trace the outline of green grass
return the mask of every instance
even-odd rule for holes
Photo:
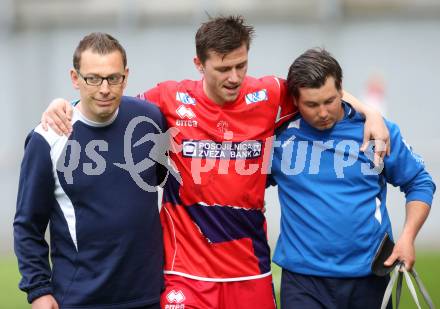
[[[0,308],[11,309],[17,309],[30,308],[30,306],[27,302],[26,298],[26,294],[18,289],[18,285],[20,278],[16,259],[12,257],[0,257],[0,297],[1,303]]]
[[[26,301],[26,295],[18,289],[18,284],[20,277],[17,268],[17,262],[13,257],[8,258],[2,257],[0,260],[0,292],[1,308],[14,309],[19,309],[30,308]],[[417,255],[416,268],[436,306],[440,306],[440,252],[422,252]],[[405,309],[412,309],[416,307],[405,284],[404,285],[400,308]],[[279,285],[281,272],[279,267],[273,264],[273,274],[278,303],[279,305]],[[427,308],[426,305],[419,294],[419,299],[423,308]]]
[[[424,284],[436,307],[440,306],[440,252],[422,252],[417,254],[416,269]],[[403,285],[401,300],[399,307],[399,309],[410,309],[417,308],[405,283]],[[279,287],[281,275],[281,270],[277,265],[273,264],[272,267],[273,277],[278,305],[280,304],[279,299]],[[422,308],[428,308],[419,292],[418,295],[419,301]],[[395,298],[393,298],[393,304],[395,308]],[[413,279],[414,287],[416,284]]]

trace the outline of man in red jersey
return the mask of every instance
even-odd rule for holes
[[[248,52],[254,29],[244,24],[243,17],[230,17],[213,18],[200,27],[196,35],[196,47],[197,55],[194,59],[195,66],[203,75],[202,80],[166,81],[138,96],[158,105],[165,117],[170,128],[177,128],[180,132],[173,138],[180,147],[180,151],[169,154],[182,178],[181,184],[170,178],[164,189],[161,217],[164,233],[165,259],[165,290],[162,294],[161,304],[163,308],[252,308],[275,308],[270,267],[270,250],[267,242],[264,209],[264,193],[266,180],[264,155],[269,156],[270,142],[275,126],[286,120],[296,111],[291,98],[287,93],[284,80],[271,76],[256,79],[246,75],[248,62]],[[57,124],[66,120],[71,108],[67,102],[58,100],[54,102],[43,117],[42,123]],[[60,126],[63,132],[69,132],[68,121]],[[385,129],[373,137],[388,137]],[[377,128],[384,128],[381,120],[373,124]],[[348,98],[360,110],[359,104]],[[380,115],[374,115],[370,118],[378,119]]]

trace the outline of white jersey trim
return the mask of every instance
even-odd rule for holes
[[[173,220],[166,207],[165,205],[163,208],[170,220],[172,225],[173,234],[174,246],[175,247],[174,252],[171,268],[172,269],[174,269],[174,267],[177,251],[177,242],[175,229]]]
[[[277,83],[280,90],[281,87],[279,79],[277,77],[273,77]]]
[[[376,205],[375,212],[374,216],[376,220],[377,220],[380,225],[382,224],[382,220],[381,207],[381,201],[380,199],[376,197],[375,203]]]
[[[227,207],[235,209],[251,211],[257,210],[255,211],[263,211],[264,207],[262,208],[247,208],[238,206],[222,204],[210,204],[205,202],[200,201],[198,204],[205,207],[210,207],[214,206]]]
[[[38,125],[34,131],[42,136],[46,140],[50,147],[50,155],[52,163],[52,169],[55,185],[54,195],[60,207],[66,221],[71,238],[74,245],[77,251],[78,251],[77,239],[76,234],[76,219],[75,210],[72,202],[66,193],[63,189],[60,183],[57,171],[57,163],[69,138],[64,135],[62,136],[57,135],[50,127],[48,131],[43,130],[41,125]],[[72,121],[73,126],[74,121]]]
[[[287,117],[291,117],[297,113],[292,113],[282,116],[281,117],[282,109],[280,105],[278,108],[277,115],[275,121],[275,123],[277,123],[281,120]]]
[[[196,280],[212,282],[230,282],[239,281],[254,280],[264,278],[269,276],[272,274],[271,271],[264,274],[257,275],[253,276],[242,277],[230,278],[211,278],[196,276],[180,272],[174,271],[164,271],[164,274],[169,275],[176,275]]]

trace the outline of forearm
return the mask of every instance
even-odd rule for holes
[[[54,201],[53,191],[54,183],[52,172],[52,165],[50,155],[50,148],[46,141],[37,133],[33,132],[28,137],[24,156],[21,167],[17,200],[16,214],[14,220],[14,247],[18,262],[20,272],[22,276],[19,286],[20,289],[28,293],[28,299],[30,302],[37,297],[51,293],[51,269],[49,263],[49,247],[44,237],[51,213]]]
[[[409,241],[414,242],[415,239],[420,229],[426,220],[428,216],[430,210],[430,206],[424,202],[418,201],[412,201],[407,203],[406,208],[406,218],[404,226],[401,237]]]
[[[19,286],[20,289],[28,294],[28,301],[32,302],[35,298],[52,293],[51,278],[51,271],[48,258],[49,252],[48,245],[44,238],[44,233],[39,232],[40,228],[36,226],[31,217],[26,216],[20,211],[14,223],[14,247],[18,262],[19,270],[22,276]]]
[[[380,115],[378,112],[371,107],[365,104],[364,104],[351,94],[343,89],[343,100],[350,103],[354,108],[356,111],[360,113],[365,117],[372,115],[376,115],[374,114]]]
[[[51,269],[49,263],[49,247],[44,237],[45,223],[40,217],[26,210],[24,205],[19,203],[14,223],[14,247],[18,262],[19,270],[22,276],[19,286],[20,289],[28,294],[28,299],[30,302],[36,297],[51,293]]]
[[[406,208],[406,218],[404,227],[401,235],[396,244],[390,257],[385,261],[384,265],[390,266],[397,260],[398,260],[404,263],[407,270],[411,270],[415,262],[415,250],[414,241],[418,232],[428,216],[430,209],[429,205],[420,201],[412,201],[407,203]]]

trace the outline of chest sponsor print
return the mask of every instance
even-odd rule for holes
[[[178,101],[184,104],[189,105],[195,105],[196,103],[196,102],[195,98],[191,97],[188,93],[180,92],[176,92],[176,101]]]
[[[262,89],[262,90],[255,92],[246,94],[245,97],[245,101],[247,105],[268,100],[267,90],[266,89]]]
[[[183,105],[180,105],[176,110],[177,115],[182,119],[192,119],[196,117],[196,116],[192,109]]]
[[[262,147],[263,149],[262,141],[254,140],[239,142],[216,142],[208,140],[184,140],[182,151],[183,157],[192,158],[200,158],[223,159],[252,159],[260,157],[262,153]]]

